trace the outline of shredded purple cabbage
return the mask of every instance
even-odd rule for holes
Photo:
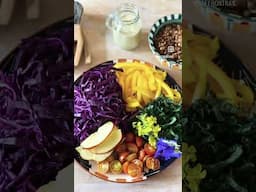
[[[108,121],[113,121],[117,126],[127,118],[127,114],[125,111],[125,104],[122,98],[122,89],[117,81],[113,67],[113,62],[107,62],[92,69],[86,72],[76,81],[74,89],[74,135],[76,139],[80,142],[96,131],[103,124]]]
[[[0,70],[0,192],[7,192],[12,191],[19,192],[29,192],[36,191],[37,188],[55,179],[57,172],[73,161],[72,155],[74,144],[72,139],[73,137],[73,77],[73,25],[71,21],[70,25],[46,32],[24,40],[16,51],[12,62],[15,68],[14,72],[7,73]]]

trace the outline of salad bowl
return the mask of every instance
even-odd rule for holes
[[[135,74],[137,69],[144,67],[148,67],[161,73],[165,73],[167,77],[163,80],[170,88],[180,93],[182,92],[181,88],[172,77],[162,70],[157,68],[150,63],[141,60],[131,59],[118,59],[116,60],[108,61],[98,65],[95,67],[88,70],[75,81],[75,121],[74,119],[75,127],[75,138],[76,142],[75,159],[81,166],[91,174],[104,180],[119,183],[131,183],[143,181],[152,176],[160,172],[170,165],[174,161],[181,156],[181,152],[177,153],[177,157],[173,157],[166,160],[160,160],[160,164],[157,168],[151,169],[146,167],[146,162],[143,163],[144,168],[139,175],[132,176],[125,171],[125,163],[129,164],[134,159],[138,161],[142,164],[142,160],[139,155],[146,150],[145,146],[148,146],[147,137],[143,137],[136,131],[132,128],[132,124],[134,124],[134,119],[141,113],[138,111],[143,110],[143,106],[141,109],[139,107],[131,111],[126,107],[122,108],[122,103],[119,103],[118,109],[115,109],[116,113],[122,114],[124,113],[119,111],[121,107],[125,114],[121,119],[125,119],[123,122],[113,123],[122,130],[122,139],[118,140],[117,144],[111,156],[105,153],[109,157],[105,160],[100,159],[99,161],[89,159],[89,155],[86,160],[86,154],[81,152],[82,150],[86,150],[85,144],[83,144],[86,139],[89,138],[102,128],[96,129],[89,133],[84,137],[80,137],[83,133],[80,131],[82,126],[78,123],[81,119],[80,113],[80,109],[83,104],[80,98],[84,97],[77,93],[80,88],[89,84],[88,79],[99,78],[104,75],[105,71],[104,67],[109,66],[112,71],[118,70],[116,75],[118,80],[120,77],[118,73],[124,73],[127,67],[129,71],[131,66],[134,66]],[[111,169],[111,165],[113,161],[118,163],[121,162],[122,170],[117,173],[113,173]],[[134,147],[137,156],[129,160],[122,160],[122,154],[132,151],[130,154],[134,152]],[[94,102],[95,98],[88,97],[87,100],[91,99],[90,103]],[[95,156],[97,160],[99,157],[96,152],[90,155]],[[109,123],[107,118],[99,121],[107,122],[104,126]],[[121,96],[125,101],[124,95],[128,93],[121,92]],[[102,170],[102,162],[106,166],[106,170]],[[102,126],[103,123],[97,124],[95,122],[95,127]],[[117,81],[113,79],[108,81],[113,84]],[[137,139],[142,141],[144,145],[138,144]],[[115,93],[119,91],[111,86],[107,89],[115,89]],[[109,112],[108,114],[110,121],[112,117]],[[108,107],[112,107],[115,103],[108,105]],[[91,95],[90,91],[84,94]],[[127,150],[122,151],[122,147],[126,148]],[[100,90],[99,89],[95,85],[94,89]],[[100,111],[96,114],[103,115]],[[130,139],[132,134],[135,139]],[[87,147],[90,152],[92,152],[91,148]],[[88,74],[94,74],[94,78]],[[158,100],[154,98],[152,102],[156,101]],[[120,66],[124,66],[124,68],[119,68]],[[148,105],[144,105],[145,109],[150,103]],[[107,125],[104,130],[108,129]],[[102,97],[98,93],[98,97]],[[129,155],[125,158],[129,159]],[[93,82],[90,87],[93,87]],[[120,88],[123,88],[122,83]],[[112,94],[111,91],[107,94]],[[98,105],[105,105],[104,103]],[[116,139],[113,137],[112,141]],[[95,74],[99,75],[98,78]],[[97,117],[94,118],[98,121]],[[101,90],[98,92],[104,92]],[[89,127],[87,123],[87,128]],[[151,156],[153,159],[153,154]],[[139,161],[140,157],[141,161]]]

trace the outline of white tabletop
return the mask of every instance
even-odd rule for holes
[[[147,36],[150,29],[154,22],[163,16],[173,13],[181,13],[181,0],[146,0],[148,1],[134,0],[131,1],[139,7],[143,24],[141,40],[139,47],[132,51],[126,51],[121,49],[113,43],[111,32],[105,27],[105,20],[108,15],[122,3],[128,1],[122,0],[103,0],[105,1],[97,0],[79,0],[83,5],[85,14],[82,20],[83,29],[87,39],[90,51],[92,55],[92,65],[86,65],[82,63],[75,69],[75,77],[76,77],[91,67],[108,60],[112,60],[118,58],[124,58],[141,59],[152,63],[153,64],[160,64],[151,52],[147,40]],[[107,182],[90,175],[75,161],[75,173],[74,177],[75,185],[75,191],[80,192],[84,191],[97,192],[102,191],[107,192],[120,191],[124,192],[128,191],[139,192],[182,192],[182,177],[181,160],[177,160],[165,170],[157,175],[151,177],[147,180],[143,182],[131,184],[120,184]]]

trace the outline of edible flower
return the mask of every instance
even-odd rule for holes
[[[158,140],[157,145],[157,150],[154,157],[158,159],[166,161],[171,159],[174,158],[180,158],[182,153],[181,154],[180,148],[180,144],[179,146],[175,140],[171,140],[169,141],[161,138],[161,139]]]
[[[138,133],[138,136],[146,136],[148,137],[148,141],[151,146],[156,147],[156,142],[158,138],[158,134],[161,130],[161,128],[157,123],[157,118],[153,116],[147,116],[147,114],[142,114],[137,117],[137,119],[140,121],[134,122],[133,123],[133,128],[136,128]]]
[[[184,186],[184,188],[191,192],[198,192],[200,191],[199,188],[201,180],[205,178],[207,174],[206,170],[204,169],[200,163],[197,163],[196,150],[196,148],[192,145],[190,146],[186,143],[182,143],[183,158],[182,159],[182,169],[183,173],[182,174]]]

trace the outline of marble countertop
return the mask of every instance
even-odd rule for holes
[[[173,13],[181,13],[182,9],[181,8],[182,4],[181,0],[148,0],[145,4],[145,1],[135,0],[131,1],[139,7],[143,24],[141,39],[140,45],[135,50],[127,51],[121,49],[113,43],[112,34],[105,26],[105,20],[108,15],[122,3],[128,1],[120,0],[114,0],[116,1],[108,0],[103,1],[97,0],[79,0],[84,7],[84,11],[85,13],[82,19],[82,26],[92,58],[92,63],[88,66],[82,62],[75,70],[75,78],[85,71],[94,66],[105,61],[120,58],[128,58],[145,60],[153,64],[158,65],[159,63],[149,48],[147,38],[148,32],[155,21],[161,17]],[[154,176],[143,182],[131,184],[121,184],[106,182],[91,175],[87,172],[76,162],[74,164],[75,171],[74,175],[75,189],[76,192],[85,191],[95,192],[102,191],[107,192],[120,191],[124,192],[131,191],[131,186],[133,192],[147,192],[151,191],[158,192],[182,192],[182,180],[181,182],[182,175],[181,160],[176,160],[172,165],[162,172]],[[177,81],[181,80],[181,74],[172,74]]]

